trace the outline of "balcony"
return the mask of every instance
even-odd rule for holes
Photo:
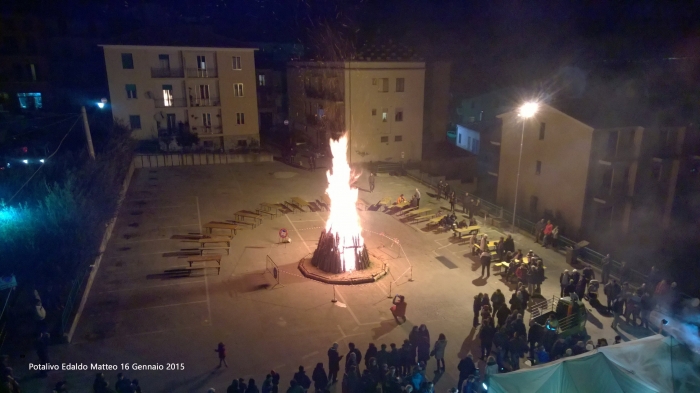
[[[198,126],[192,128],[193,132],[195,132],[200,136],[216,135],[220,135],[224,133],[221,126]]]
[[[192,98],[190,102],[190,106],[193,107],[215,107],[220,106],[220,102],[219,97],[210,96],[209,98]]]
[[[218,78],[218,73],[216,68],[209,68],[205,69],[195,68],[187,68],[187,78]]]
[[[187,100],[184,98],[173,98],[168,100],[160,99],[156,99],[154,100],[156,109],[157,108],[163,108],[174,107],[178,108],[187,107]]]
[[[324,100],[328,101],[339,102],[343,102],[344,98],[342,94],[339,90],[325,89],[321,89],[310,87],[305,87],[305,93],[306,97],[311,98]]]
[[[182,68],[174,69],[170,68],[151,67],[151,78],[184,78],[184,72]]]

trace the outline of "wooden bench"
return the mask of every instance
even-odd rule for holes
[[[396,216],[399,217],[403,218],[407,217],[409,213],[415,210],[420,209],[416,206],[410,207],[410,203],[407,203],[404,207],[400,207],[401,211],[397,212]],[[399,205],[395,205],[395,207],[399,207]]]
[[[470,226],[466,228],[460,228],[453,230],[454,234],[454,236],[458,236],[460,238],[465,235],[469,235],[478,234],[479,230],[480,230],[480,226]]]
[[[316,199],[316,203],[320,206],[321,209],[326,211],[330,211],[330,208],[328,204],[323,201]]]
[[[202,263],[211,262],[216,262],[220,267],[221,263],[222,255],[220,254],[206,254],[208,255],[203,255],[191,256],[187,258],[187,262],[188,262],[191,268],[193,263]]]
[[[200,271],[204,272],[207,269],[217,269],[217,275],[219,275],[221,267],[219,266],[202,266],[204,267],[197,266],[195,267],[189,266],[180,267],[166,270],[163,272],[173,277],[189,277],[193,271]]]
[[[260,209],[256,210],[259,215],[261,213],[268,214],[272,217],[276,217],[279,211],[279,209],[277,205],[264,202],[260,204]]]
[[[408,212],[403,215],[403,218],[409,219],[421,216],[422,215],[432,212],[432,208],[416,208]]]
[[[300,211],[303,212],[304,212],[303,208],[292,201],[285,201],[284,203],[287,209],[288,209],[292,212],[294,212],[295,209]]]
[[[194,239],[181,239],[181,241],[186,242],[196,242],[203,246],[208,243],[226,243],[230,248],[231,238],[227,236],[205,236],[207,237],[202,237]]]
[[[442,214],[441,214],[431,219],[426,223],[426,227],[428,227],[428,228],[435,225],[438,225],[442,219],[446,217],[448,215]]]
[[[378,202],[377,202],[376,206],[387,206],[391,204],[392,199],[389,197],[384,197]]]
[[[291,201],[303,211],[305,207],[309,208],[309,210],[311,210],[310,205],[307,201],[299,197],[293,197],[292,196]]]
[[[206,235],[172,235],[170,239],[175,240],[190,240],[195,241],[204,237],[206,237]]]
[[[217,222],[210,222],[208,223],[203,225],[202,227],[206,229],[208,233],[210,233],[211,235],[213,229],[219,229],[230,230],[231,236],[232,236],[236,235],[237,231],[240,227],[234,224]]]
[[[243,229],[239,226],[244,225],[250,226],[251,229],[253,229],[257,226],[255,222],[250,222],[234,220],[226,220],[226,222],[219,222],[223,224],[233,225],[237,225],[240,227],[237,229]]]
[[[263,219],[261,215],[245,210],[241,210],[234,213],[234,218],[238,221],[244,222],[246,218],[252,218],[254,223],[257,223],[258,219],[262,224]]]

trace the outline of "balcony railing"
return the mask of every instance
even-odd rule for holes
[[[198,127],[193,127],[193,132],[195,132],[199,135],[201,136],[212,135],[219,135],[223,133],[222,128],[221,126],[196,126]]]
[[[329,101],[342,102],[344,98],[341,92],[337,90],[325,89],[319,89],[310,87],[306,87],[305,90],[306,97],[325,100]]]
[[[209,98],[191,98],[190,102],[190,106],[193,107],[205,107],[220,106],[220,102],[219,97],[210,96]]]
[[[169,68],[151,67],[151,78],[184,78],[184,72],[182,68]]]
[[[155,99],[155,107],[157,108],[178,107],[178,108],[185,107],[187,106],[187,102],[186,99],[182,98],[173,98],[168,100],[162,99]]]
[[[187,68],[187,77],[192,78],[218,78],[218,73],[216,68],[209,68],[205,69],[195,68]]]

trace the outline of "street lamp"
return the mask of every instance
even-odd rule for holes
[[[522,159],[524,136],[525,126],[526,120],[533,117],[537,112],[539,108],[539,104],[535,102],[527,102],[521,106],[518,110],[518,114],[522,119],[521,139],[518,165],[515,189],[515,193],[513,215],[513,230],[515,230],[516,220],[517,207],[517,203],[519,183],[521,163]]]

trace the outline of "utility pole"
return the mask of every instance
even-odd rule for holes
[[[91,159],[95,160],[95,154],[93,145],[91,135],[90,129],[86,112],[85,106],[81,106],[81,113],[83,121],[84,130],[85,132],[88,150]]]

